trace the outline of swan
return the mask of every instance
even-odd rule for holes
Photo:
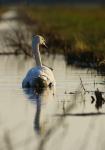
[[[35,59],[36,63],[36,67],[30,69],[26,75],[26,76],[23,80],[22,84],[22,88],[34,88],[39,90],[40,89],[46,88],[47,87],[51,88],[54,87],[55,89],[55,83],[56,85],[54,77],[52,70],[49,67],[42,65],[40,51],[39,52],[39,47],[40,45],[44,45],[46,48],[46,43],[44,38],[42,36],[38,35],[35,36],[35,34],[32,38],[32,49],[33,55]]]

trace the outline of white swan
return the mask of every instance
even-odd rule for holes
[[[45,40],[42,36],[36,35],[37,36],[33,36],[32,39],[32,44],[33,54],[36,61],[36,67],[29,70],[27,74],[22,83],[22,87],[25,88],[39,88],[48,87],[52,88],[50,87],[55,87],[55,81],[53,73],[51,69],[43,65],[42,65],[40,53],[39,48],[40,45],[42,45],[46,46],[45,41]]]

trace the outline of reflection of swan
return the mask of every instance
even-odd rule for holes
[[[41,106],[41,95],[36,94],[34,90],[35,89],[29,88],[25,88],[27,89],[24,89],[25,94],[28,96],[28,99],[36,104],[36,111],[34,121],[34,130],[38,132],[39,134],[41,129],[40,124],[40,120]]]
[[[39,134],[41,133],[41,131],[44,131],[45,128],[44,128],[45,126],[44,126],[46,121],[46,115],[45,115],[46,114],[45,112],[46,112],[46,110],[48,111],[47,113],[49,114],[49,112],[48,109],[45,109],[45,110],[44,109],[42,109],[42,106],[44,106],[44,108],[45,108],[45,106],[48,106],[46,108],[48,107],[49,109],[50,109],[50,113],[52,111],[52,104],[51,104],[51,107],[49,108],[50,105],[49,105],[49,103],[52,103],[51,101],[53,101],[54,102],[53,99],[54,97],[53,97],[53,90],[50,89],[48,88],[44,89],[43,92],[41,94],[36,93],[35,90],[33,88],[25,88],[25,89],[23,89],[25,94],[28,96],[28,98],[32,103],[35,104],[35,108],[37,108],[35,109],[36,111],[35,111],[35,117],[34,117],[34,130],[35,130],[35,132],[37,132]],[[42,110],[42,113],[41,113],[41,110]],[[44,114],[45,116],[43,117]],[[46,102],[48,102],[46,103]],[[50,100],[49,100],[50,99]],[[55,108],[55,107],[54,107]],[[45,112],[44,111],[45,111]],[[48,116],[47,117],[48,117]]]
[[[40,124],[40,120],[41,106],[41,100],[40,96],[37,97],[37,101],[36,106],[37,104],[36,110],[37,108],[36,113],[34,123],[34,129],[40,133],[41,128]]]
[[[55,88],[55,80],[52,72],[50,68],[47,67],[42,65],[41,58],[39,50],[39,45],[45,45],[46,47],[45,42],[45,41],[43,37],[38,35],[34,36],[33,35],[32,44],[33,52],[36,62],[36,67],[29,70],[25,78],[22,83],[22,87],[25,88],[37,88],[35,89],[41,88],[48,87],[52,87],[54,86]]]

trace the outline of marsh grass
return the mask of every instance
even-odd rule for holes
[[[22,55],[23,53],[26,55],[31,56],[29,49],[31,49],[31,44],[26,41],[31,41],[31,36],[33,34],[38,34],[42,35],[46,37],[49,53],[56,54],[63,54],[68,65],[71,64],[75,65],[80,67],[105,68],[105,60],[104,62],[105,56],[105,9],[103,8],[72,8],[68,6],[31,6],[27,7],[23,6],[25,7],[18,8],[18,10],[20,17],[20,22],[22,21],[23,25],[27,27],[26,31],[24,32],[21,26],[18,31],[13,31],[15,30],[11,31],[18,37],[16,41],[14,41],[14,37],[9,35],[8,41],[10,42],[10,46],[15,47],[15,54],[21,53],[20,50],[22,50]],[[25,32],[26,32],[28,32],[28,30],[30,34],[30,38],[27,39]]]
[[[85,53],[88,58],[87,62],[94,62],[98,63],[104,59],[105,57],[105,9],[103,8],[72,8],[68,6],[40,6],[34,7],[36,6],[31,6],[29,7],[25,7],[21,9],[33,22],[35,27],[33,33],[45,35],[47,38],[49,48],[50,46],[50,51],[54,53],[64,53],[66,57],[72,54],[73,54],[74,58],[77,58],[73,60],[75,61],[79,61],[81,62],[86,60],[85,57],[83,61],[83,54]],[[72,63],[71,61],[67,63]]]
[[[46,31],[50,30],[50,32],[55,32],[57,36],[58,33],[65,41],[70,40],[73,38],[75,38],[77,48],[83,50],[87,49],[92,50],[100,49],[102,48],[102,44],[104,44],[105,32],[105,10],[101,8],[79,8],[63,7],[59,7],[55,6],[51,7],[46,7],[42,6],[44,7],[29,7],[24,9],[28,16],[33,20],[41,25],[43,31],[44,30]],[[95,46],[97,45],[98,47]],[[98,44],[97,42],[98,40]]]

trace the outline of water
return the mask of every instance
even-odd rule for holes
[[[16,57],[14,56],[1,56],[0,59],[0,98],[0,129],[1,149],[8,149],[8,142],[12,147],[12,149],[35,149],[40,142],[41,138],[45,136],[46,132],[50,129],[53,129],[53,131],[49,137],[49,139],[46,138],[47,145],[46,149],[51,148],[54,143],[53,149],[77,149],[90,149],[94,150],[98,149],[97,144],[98,139],[102,138],[102,141],[100,139],[100,147],[104,143],[102,143],[104,137],[105,123],[103,115],[97,116],[99,115],[93,116],[91,115],[86,117],[80,116],[70,116],[70,114],[92,113],[90,112],[97,113],[95,106],[95,104],[91,104],[91,97],[92,93],[81,94],[77,94],[76,103],[75,100],[75,94],[64,94],[66,93],[79,91],[84,92],[81,87],[80,76],[86,90],[93,91],[97,88],[104,92],[104,77],[98,76],[94,70],[92,71],[78,69],[71,67],[66,67],[65,61],[63,60],[63,56],[56,56],[54,60],[52,55],[47,60],[46,57],[48,56],[44,56],[43,59],[44,64],[48,65],[54,69],[54,74],[56,79],[57,87],[56,93],[55,97],[50,90],[45,91],[45,93],[40,97],[32,97],[29,99],[30,95],[25,94],[21,87],[21,83],[26,73],[30,68],[34,66],[34,60],[32,59],[24,60],[23,56]],[[61,116],[59,115],[66,113],[64,111],[64,107],[72,106],[73,103],[73,107],[70,107],[69,112],[68,110],[69,115],[65,116],[60,120]],[[105,112],[104,104],[100,112]],[[39,117],[39,122],[37,118],[37,122],[35,125],[35,120],[36,116]],[[85,96],[85,105],[83,100],[83,96]],[[40,126],[38,128],[38,121]],[[39,104],[41,99],[41,105]],[[62,123],[59,125],[59,121]],[[94,86],[94,82],[96,83]]]
[[[65,62],[63,56],[60,55],[55,57],[46,55],[42,57],[43,63],[50,67],[54,68],[54,75],[57,83],[56,88],[56,93],[53,97],[52,91],[49,89],[45,90],[42,95],[33,95],[33,91],[24,91],[21,87],[22,80],[29,69],[36,65],[32,58],[24,59],[24,56],[0,56],[0,150],[41,150],[45,149],[56,150],[60,149],[63,150],[100,150],[98,149],[104,150],[105,144],[104,140],[105,136],[104,132],[105,130],[105,123],[104,119],[105,107],[104,103],[99,111],[95,107],[95,102],[91,105],[91,96],[94,96],[94,92],[97,88],[103,92],[103,97],[105,97],[105,78],[97,74],[95,70],[82,69],[76,68],[71,66],[67,67]],[[80,77],[83,81],[81,83]],[[10,12],[9,17],[11,17]]]

